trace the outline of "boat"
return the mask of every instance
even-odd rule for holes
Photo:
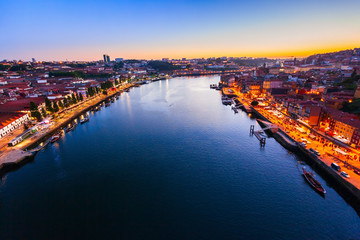
[[[233,106],[232,109],[235,113],[238,113],[238,109],[237,108]]]
[[[225,96],[222,96],[222,103],[225,105],[231,105],[232,101],[232,100]]]
[[[51,143],[53,143],[57,141],[58,139],[59,141],[60,135],[53,135],[50,140]]]
[[[70,126],[66,128],[66,132],[70,132],[71,131],[75,128],[75,124],[71,124]]]
[[[88,117],[85,117],[81,119],[80,122],[82,124],[90,120],[89,119]]]
[[[216,89],[218,87],[217,84],[210,84],[210,88],[212,89]]]
[[[110,106],[110,102],[107,102],[105,105],[105,107],[109,107]]]
[[[326,193],[326,191],[318,181],[314,178],[313,173],[309,172],[306,171],[305,168],[302,168],[304,177],[310,185],[312,187],[319,193],[324,194]]]

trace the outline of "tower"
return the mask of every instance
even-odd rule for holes
[[[110,62],[110,58],[109,55],[105,54],[103,56],[105,64],[106,63]]]

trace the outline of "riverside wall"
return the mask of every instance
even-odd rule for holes
[[[62,128],[66,126],[80,116],[88,111],[95,106],[111,98],[127,89],[133,88],[133,84],[131,86],[115,92],[109,95],[104,98],[102,98],[76,113],[54,128],[46,132],[40,136],[35,138],[28,143],[23,146],[19,149],[14,148],[7,151],[2,154],[1,153],[0,172],[0,176],[1,176],[8,172],[18,168],[22,166],[26,163],[33,160],[35,154],[28,151],[37,146],[42,142],[43,142],[57,132]]]
[[[320,159],[314,154],[309,151],[283,131],[279,130],[283,134],[297,144],[297,148],[295,149],[289,148],[289,146],[283,138],[278,134],[273,134],[274,139],[275,139],[282,145],[289,150],[290,150],[297,154],[302,156],[306,162],[317,170],[318,170],[321,175],[330,182],[332,186],[347,202],[353,206],[356,211],[360,214],[360,190],[352,184],[346,180]],[[271,122],[254,108],[252,108],[254,116],[262,120],[266,121]],[[264,124],[258,123],[262,126]]]

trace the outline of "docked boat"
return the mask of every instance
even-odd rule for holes
[[[212,89],[216,89],[218,87],[217,84],[210,84],[210,88]]]
[[[85,117],[81,119],[80,122],[82,124],[90,120],[89,119],[88,117]]]
[[[302,167],[303,173],[303,175],[304,177],[310,185],[312,187],[319,193],[324,194],[326,193],[326,191],[318,181],[316,180],[311,172],[307,172],[304,167],[303,169]]]
[[[222,103],[225,105],[231,105],[232,103],[232,99],[227,98],[229,97],[223,96],[222,97]]]
[[[109,107],[110,106],[110,102],[107,102],[105,105],[105,107]]]
[[[71,131],[75,128],[75,124],[71,124],[70,126],[66,128],[66,132],[70,132]]]
[[[238,109],[234,106],[233,105],[232,110],[236,113],[238,113]]]
[[[60,135],[55,135],[51,137],[50,142],[53,143],[57,141],[58,139],[59,141]]]

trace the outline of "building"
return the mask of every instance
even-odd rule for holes
[[[106,63],[110,62],[110,58],[109,55],[105,54],[103,56],[105,64]]]
[[[118,62],[122,62],[123,60],[123,58],[115,58],[115,61]]]
[[[29,117],[27,113],[0,113],[0,138],[2,138],[12,132],[16,129],[21,126],[26,122],[29,121]]]
[[[296,101],[292,102],[289,102],[287,111],[290,116],[295,119],[299,119],[304,121],[311,126],[318,126],[320,122],[320,120],[322,113],[322,107],[317,104],[319,103],[312,101]]]
[[[273,79],[275,80],[269,79],[271,80],[267,80],[263,81],[263,90],[267,91],[267,92],[271,90],[272,89],[277,88],[281,88],[283,84],[283,81],[281,80]]]

